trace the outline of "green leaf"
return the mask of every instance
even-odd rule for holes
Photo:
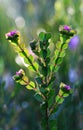
[[[49,120],[49,123],[51,130],[57,130],[57,127],[56,120]]]
[[[36,93],[34,96],[37,101],[42,102],[43,102],[43,99],[41,95]]]
[[[30,64],[29,60],[25,57],[24,56],[24,61],[27,65],[31,65]]]
[[[50,49],[48,47],[47,52],[47,57],[49,57],[51,53]]]
[[[64,98],[59,96],[58,94],[55,99],[58,104],[61,104],[64,100]]]
[[[63,39],[62,35],[60,35],[60,40],[62,44],[64,41],[64,37]]]
[[[52,105],[54,100],[53,99],[55,95],[55,91],[52,89],[51,89],[48,95],[48,106],[51,107],[51,105]]]
[[[45,36],[45,32],[40,32],[39,35],[40,40],[43,41]]]
[[[34,62],[33,64],[36,69],[37,71],[39,67],[39,66],[37,62]]]
[[[60,84],[60,88],[64,87],[66,84],[65,85],[62,81]]]
[[[67,49],[68,47],[68,43],[64,43],[66,44],[63,44],[62,49],[63,50]]]
[[[11,42],[12,46],[17,53],[21,51],[19,47],[18,48],[17,44],[12,43]]]
[[[48,56],[46,59],[46,64],[49,64],[50,60],[50,58]]]
[[[14,75],[13,78],[16,82],[20,82],[18,81],[22,78],[20,76],[16,75]]]
[[[37,70],[38,70],[38,65],[35,61],[35,64],[34,62],[32,67],[32,65],[28,66],[28,69],[34,72]]]
[[[39,37],[41,41],[48,41],[51,37],[51,33],[41,32],[40,31]]]
[[[34,61],[34,57],[31,55],[30,54],[29,58],[31,61],[32,63]]]
[[[42,50],[40,51],[40,55],[42,58],[46,58],[47,54],[47,51],[46,50]]]
[[[56,43],[56,48],[59,49],[60,49],[62,44],[59,40],[57,44]]]
[[[46,40],[49,40],[51,37],[51,33],[46,33]]]
[[[55,66],[54,71],[55,72],[57,72],[58,71],[60,67],[59,66]]]
[[[27,85],[29,81],[27,77],[25,76],[24,76],[21,78],[23,79],[18,82],[22,85]]]
[[[47,68],[43,66],[42,67],[42,73],[45,77],[47,74]]]
[[[62,62],[63,60],[60,56],[57,61],[57,65],[60,65]],[[56,63],[56,62],[55,61],[55,63]]]
[[[46,58],[47,54],[47,51],[45,50],[41,51],[43,52],[43,58]]]
[[[35,79],[38,84],[42,84],[42,79],[39,77],[35,78]]]
[[[59,54],[59,50],[56,49],[55,51],[54,58],[56,60]]]
[[[47,91],[42,87],[39,88],[39,89],[41,93],[45,93]]]
[[[35,83],[31,81],[30,81],[29,85],[26,86],[27,89],[32,90],[35,88]]]
[[[60,57],[64,57],[65,55],[65,51],[61,51],[59,58]]]

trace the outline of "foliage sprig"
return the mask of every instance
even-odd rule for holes
[[[35,78],[33,78],[33,81],[29,81],[28,77],[26,76],[24,71],[22,69],[17,72],[16,73],[13,78],[14,78],[14,80],[22,85],[26,86],[27,89],[35,91],[35,98],[40,102],[41,106],[42,115],[42,119],[41,123],[44,130],[57,130],[56,123],[54,120],[50,120],[51,115],[55,113],[57,110],[57,106],[62,103],[63,103],[65,97],[68,97],[71,92],[72,91],[70,86],[63,83],[60,84],[59,90],[56,96],[55,95],[55,91],[56,87],[54,88],[53,89],[53,84],[55,80],[55,74],[58,70],[60,65],[62,62],[63,58],[66,54],[66,50],[68,47],[68,43],[71,37],[72,37],[75,35],[76,31],[71,28],[70,26],[64,25],[65,26],[60,26],[59,30],[60,34],[60,38],[58,42],[56,44],[56,49],[55,49],[53,57],[51,57],[51,50],[49,46],[50,44],[49,40],[51,39],[51,33],[45,32],[40,32],[39,35],[38,40],[34,40],[30,42],[30,46],[33,52],[37,57],[36,61],[33,56],[30,54],[23,43],[21,43],[20,38],[20,34],[19,32],[15,30],[6,34],[6,39],[11,43],[15,50],[20,56],[24,58],[25,63],[28,64],[28,69],[35,72]]]

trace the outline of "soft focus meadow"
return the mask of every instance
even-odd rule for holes
[[[41,113],[40,115],[39,103],[35,100],[33,95],[33,91],[28,91],[25,87],[15,83],[12,77],[15,73],[17,71],[21,68],[23,68],[27,74],[29,78],[35,77],[34,73],[32,73],[26,68],[25,70],[25,67],[27,67],[22,58],[17,55],[14,51],[12,47],[8,42],[5,37],[5,34],[10,31],[15,29],[20,31],[22,40],[24,41],[30,53],[32,54],[32,52],[29,46],[30,41],[37,37],[40,31],[45,30],[52,33],[52,41],[50,42],[57,41],[58,39],[58,31],[59,25],[68,25],[76,29],[77,33],[70,41],[69,44],[69,48],[65,57],[62,63],[58,73],[56,75],[56,80],[57,84],[56,85],[57,89],[61,81],[66,83],[70,85],[73,90],[73,93],[67,98],[66,98],[64,102],[60,107],[58,111],[54,116],[55,119],[57,119],[58,126],[58,130],[83,130],[83,74],[83,38],[82,34],[83,30],[83,1],[81,0],[45,0],[0,0],[0,130],[41,130],[40,125]],[[53,51],[53,46],[51,46],[51,51]]]

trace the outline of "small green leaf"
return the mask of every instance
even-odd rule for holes
[[[45,77],[47,74],[47,68],[43,66],[42,69],[42,73]]]
[[[27,89],[32,90],[35,88],[35,83],[31,81],[30,81],[29,85],[26,86]]]
[[[30,54],[29,58],[31,61],[32,63],[34,61],[34,57],[31,55]]]
[[[35,72],[35,68],[31,65],[27,67],[29,68],[28,69],[34,72]]]
[[[40,40],[43,41],[45,36],[45,32],[40,32],[39,35]]]
[[[18,82],[22,85],[27,85],[29,81],[27,77],[25,76],[24,76],[21,78],[23,79]]]
[[[43,99],[41,95],[36,93],[34,96],[37,101],[42,102],[43,102]]]
[[[56,48],[59,49],[61,48],[62,43],[60,41],[56,44]]]
[[[57,126],[55,118],[54,120],[52,119],[53,120],[49,120],[49,123],[51,130],[57,130]]]
[[[59,50],[56,49],[55,51],[54,58],[56,60],[59,54]]]
[[[34,62],[33,64],[36,69],[37,71],[39,67],[39,66],[37,62]]]
[[[64,57],[65,55],[65,51],[63,51],[61,52],[59,57]]]
[[[58,94],[56,97],[56,101],[59,105],[60,104],[64,101],[64,98],[59,96]]]
[[[46,59],[46,64],[49,64],[50,60],[50,58],[48,56]]]
[[[68,43],[64,43],[66,44],[63,44],[62,49],[63,50],[67,49],[68,47]]]
[[[57,61],[57,65],[60,65],[62,62],[63,60],[60,56]],[[55,61],[55,63],[56,63],[56,62]]]
[[[25,57],[24,56],[24,61],[27,65],[31,65],[30,64],[29,60]]]
[[[42,84],[42,79],[39,77],[35,78],[35,79],[38,84]]]
[[[60,67],[59,66],[55,66],[54,71],[55,72],[57,72],[58,71]]]
[[[51,37],[51,33],[46,33],[46,40],[49,40]]]
[[[48,41],[51,37],[51,33],[41,32],[40,31],[39,37],[41,41]]]
[[[51,51],[48,47],[47,52],[47,57],[49,57],[51,53]]]
[[[48,100],[48,106],[51,107],[51,105],[52,105],[54,100],[53,99],[55,95],[55,91],[52,89],[51,89],[48,95],[49,99]]]

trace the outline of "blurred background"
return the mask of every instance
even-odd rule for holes
[[[35,38],[37,38],[38,31],[45,30],[52,33],[52,40],[55,44],[59,37],[59,33],[58,31],[59,25],[65,25],[65,24],[69,25],[73,28],[76,29],[77,33],[69,43],[69,48],[65,57],[62,63],[58,73],[56,74],[57,78],[55,82],[59,85],[61,81],[67,84],[71,85],[72,89],[74,90],[72,95],[69,96],[60,107],[58,111],[55,115],[55,119],[57,119],[57,124],[58,130],[83,130],[83,35],[83,0],[47,0],[0,0],[0,130],[40,130],[40,115],[39,104],[34,98],[34,93],[30,91],[26,90],[26,88],[17,84],[13,81],[12,77],[15,73],[17,71],[21,68],[25,69],[27,75],[31,78],[33,74],[28,71],[23,65],[23,61],[22,60],[15,52],[12,47],[5,38],[5,33],[9,32],[9,31],[17,29],[21,32],[22,38],[28,49],[29,49],[29,42]]]

